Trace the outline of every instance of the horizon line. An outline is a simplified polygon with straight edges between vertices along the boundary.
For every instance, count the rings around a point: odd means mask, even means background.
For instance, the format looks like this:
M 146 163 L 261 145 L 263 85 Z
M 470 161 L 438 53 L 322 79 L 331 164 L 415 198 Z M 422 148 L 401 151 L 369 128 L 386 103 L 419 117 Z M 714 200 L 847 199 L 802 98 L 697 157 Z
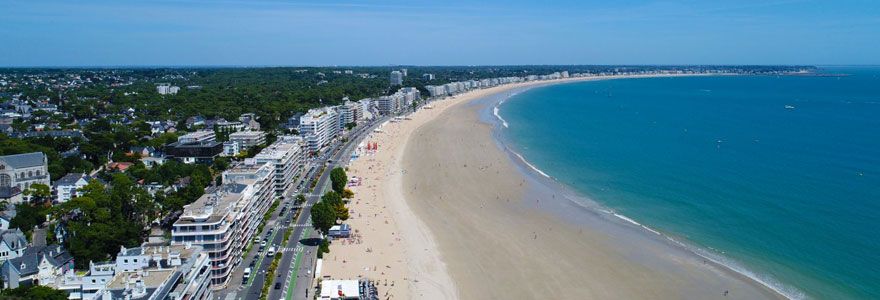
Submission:
M 503 64 L 493 65 L 489 64 L 483 65 L 419 65 L 399 64 L 377 65 L 209 65 L 204 65 L 79 65 L 39 66 L 0 66 L 0 69 L 110 69 L 125 68 L 148 69 L 195 69 L 202 68 L 206 69 L 239 68 L 355 68 L 412 67 L 420 68 L 443 67 L 555 67 L 573 66 L 632 67 L 644 67 L 648 66 L 659 67 L 703 67 L 707 66 L 718 67 L 768 66 L 779 66 L 792 67 L 796 66 L 805 67 L 840 67 L 844 66 L 861 67 L 880 66 L 880 64 L 767 64 Z

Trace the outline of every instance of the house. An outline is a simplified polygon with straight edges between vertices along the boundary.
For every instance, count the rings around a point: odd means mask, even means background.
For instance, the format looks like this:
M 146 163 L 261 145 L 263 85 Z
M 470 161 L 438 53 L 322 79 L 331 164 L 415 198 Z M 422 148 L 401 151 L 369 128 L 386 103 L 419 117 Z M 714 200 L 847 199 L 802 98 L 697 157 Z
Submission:
M 106 171 L 114 171 L 123 172 L 133 165 L 133 163 L 129 162 L 110 162 L 106 168 Z
M 131 146 L 129 152 L 135 154 L 136 153 L 140 155 L 140 157 L 148 157 L 153 156 L 153 155 L 156 151 L 154 147 L 149 146 L 145 147 L 135 146 Z
M 247 128 L 251 130 L 260 130 L 260 125 L 257 121 L 258 117 L 253 113 L 245 113 L 240 116 L 239 119 L 246 127 Z
M 15 207 L 10 205 L 10 208 L 6 210 L 2 211 L 0 211 L 0 230 L 7 230 L 9 229 L 9 225 L 11 221 L 17 214 L 17 211 L 13 208 Z
M 182 178 L 179 178 L 172 186 L 172 187 L 174 191 L 178 191 L 189 186 L 191 181 L 191 177 L 190 176 L 186 176 Z
M 195 127 L 193 126 L 205 125 L 205 118 L 201 116 L 193 116 L 195 117 L 191 117 L 187 118 L 185 122 L 187 127 L 190 128 Z
M 55 201 L 59 203 L 64 203 L 76 197 L 82 196 L 80 189 L 87 185 L 90 181 L 95 179 L 87 174 L 79 173 L 70 173 L 59 179 L 53 184 L 53 196 Z
M 25 250 L 28 246 L 28 242 L 23 233 L 20 229 L 17 228 L 12 230 L 6 230 L 0 231 L 0 261 L 5 261 L 9 259 L 20 257 L 25 254 Z
M 167 161 L 164 157 L 144 157 L 139 160 L 143 163 L 144 163 L 145 167 L 150 168 L 162 165 Z
M 53 232 L 53 233 L 55 237 L 55 241 L 60 244 L 62 244 L 70 237 L 70 233 L 68 229 L 66 227 L 66 223 L 64 222 L 58 222 L 55 226 Z
M 74 268 L 74 259 L 68 252 L 58 245 L 51 245 L 49 246 L 28 248 L 23 256 L 10 259 L 4 262 L 0 270 L 2 277 L 4 286 L 8 288 L 15 288 L 23 284 L 38 285 L 44 285 L 53 284 L 59 276 Z

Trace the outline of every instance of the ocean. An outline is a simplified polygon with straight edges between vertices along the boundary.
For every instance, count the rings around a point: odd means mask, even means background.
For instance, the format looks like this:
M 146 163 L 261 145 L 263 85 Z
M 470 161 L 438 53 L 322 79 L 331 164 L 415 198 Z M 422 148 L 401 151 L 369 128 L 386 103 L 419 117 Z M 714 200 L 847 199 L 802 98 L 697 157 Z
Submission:
M 544 86 L 523 91 L 506 100 L 497 111 L 506 126 L 499 132 L 505 143 L 537 169 L 600 205 L 694 247 L 697 251 L 764 283 L 794 299 L 880 299 L 880 67 L 826 67 L 820 71 L 853 76 L 721 76 L 601 80 Z

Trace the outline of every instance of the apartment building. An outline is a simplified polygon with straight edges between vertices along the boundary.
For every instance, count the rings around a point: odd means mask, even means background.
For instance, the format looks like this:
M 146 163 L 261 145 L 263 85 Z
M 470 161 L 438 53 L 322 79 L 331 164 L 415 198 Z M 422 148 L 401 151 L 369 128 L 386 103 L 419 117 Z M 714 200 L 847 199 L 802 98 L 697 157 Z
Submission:
M 313 153 L 320 150 L 331 141 L 338 136 L 339 132 L 337 112 L 331 108 L 327 107 L 323 108 L 310 110 L 300 118 L 300 134 L 305 138 L 309 151 Z
M 266 142 L 266 133 L 262 131 L 240 131 L 229 134 L 229 140 L 230 142 L 238 144 L 238 148 L 241 150 L 245 150 L 257 145 L 264 145 Z
M 211 283 L 211 261 L 202 247 L 189 245 L 177 245 L 173 246 L 145 243 L 141 247 L 131 248 L 121 247 L 115 262 L 90 263 L 89 273 L 80 275 L 71 270 L 64 274 L 53 286 L 68 293 L 69 300 L 138 299 L 171 299 L 204 300 L 214 298 Z
M 214 290 L 224 288 L 228 282 L 232 271 L 240 262 L 246 244 L 257 231 L 257 226 L 273 200 L 274 183 L 272 176 L 274 172 L 272 163 L 258 164 L 252 163 L 239 165 L 223 173 L 223 184 L 213 192 L 204 195 L 193 203 L 184 207 L 184 212 L 172 228 L 172 246 L 183 245 L 196 245 L 202 247 L 208 255 L 211 263 L 211 283 Z
M 261 151 L 252 160 L 246 160 L 245 164 L 249 163 L 264 164 L 269 163 L 272 167 L 273 171 L 274 192 L 276 196 L 284 196 L 284 192 L 294 183 L 294 180 L 302 171 L 305 156 L 301 148 L 302 138 L 294 136 L 280 136 L 277 141 Z

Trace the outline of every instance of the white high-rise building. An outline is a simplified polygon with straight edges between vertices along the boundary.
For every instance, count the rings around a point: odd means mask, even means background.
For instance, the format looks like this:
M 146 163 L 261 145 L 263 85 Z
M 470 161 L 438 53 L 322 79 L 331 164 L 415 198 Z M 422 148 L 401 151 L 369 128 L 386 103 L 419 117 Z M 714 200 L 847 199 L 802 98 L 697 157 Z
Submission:
M 245 150 L 258 145 L 264 145 L 266 142 L 266 133 L 262 131 L 240 131 L 229 134 L 229 141 L 237 144 L 240 150 Z
M 390 84 L 393 86 L 398 86 L 402 85 L 403 78 L 403 74 L 399 71 L 392 71 L 391 74 Z
M 258 164 L 270 163 L 273 167 L 274 171 L 273 178 L 275 188 L 274 189 L 276 196 L 284 196 L 284 192 L 293 184 L 294 180 L 302 171 L 304 160 L 304 153 L 302 153 L 301 145 L 302 139 L 296 136 L 281 136 L 277 140 L 254 157 L 255 162 Z
M 270 163 L 260 165 L 245 163 L 222 173 L 223 184 L 212 192 L 204 195 L 191 204 L 184 206 L 184 212 L 173 225 L 172 232 L 171 245 L 199 245 L 206 251 L 211 262 L 210 272 L 213 289 L 221 289 L 225 287 L 235 266 L 239 265 L 247 245 L 254 235 L 264 215 L 268 210 L 273 198 L 274 183 L 272 177 L 274 166 Z
M 339 134 L 338 115 L 334 109 L 326 107 L 319 109 L 314 109 L 310 110 L 300 118 L 300 132 L 308 146 L 309 151 L 313 153 L 320 150 Z
M 173 95 L 178 93 L 180 88 L 177 86 L 173 86 L 172 87 L 170 83 L 161 83 L 157 85 L 157 92 L 161 95 L 166 95 L 170 94 Z

